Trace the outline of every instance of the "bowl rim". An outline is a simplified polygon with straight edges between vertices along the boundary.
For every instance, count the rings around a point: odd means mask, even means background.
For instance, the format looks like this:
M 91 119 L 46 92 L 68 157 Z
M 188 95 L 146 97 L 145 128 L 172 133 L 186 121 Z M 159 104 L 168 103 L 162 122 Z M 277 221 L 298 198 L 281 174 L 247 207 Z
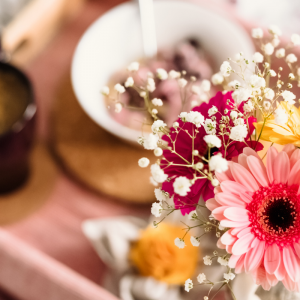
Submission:
M 81 46 L 83 40 L 98 23 L 101 20 L 108 18 L 117 14 L 124 9 L 136 9 L 136 4 L 133 2 L 126 2 L 118 5 L 107 11 L 93 22 L 85 31 L 81 37 L 77 45 L 73 55 L 71 67 L 71 79 L 74 92 L 75 92 L 76 98 L 81 107 L 84 111 L 96 124 L 112 134 L 125 141 L 136 145 L 138 137 L 149 134 L 150 133 L 144 133 L 140 130 L 133 129 L 129 127 L 125 126 L 113 119 L 107 110 L 98 113 L 102 116 L 98 118 L 91 114 L 89 110 L 85 105 L 85 101 L 84 96 L 81 97 L 81 88 L 78 88 L 77 83 L 77 79 L 75 75 L 77 67 L 77 61 L 81 59 L 81 53 L 79 54 Z M 207 6 L 181 0 L 162 0 L 158 1 L 154 1 L 154 6 L 165 5 L 169 5 L 180 2 L 185 5 L 197 7 L 197 9 L 208 12 L 217 16 L 227 22 L 236 25 L 236 32 L 243 38 L 244 50 L 249 48 L 249 53 L 254 53 L 255 49 L 254 45 L 249 35 L 244 27 L 240 25 L 237 20 L 228 18 L 225 13 L 220 13 L 219 10 L 214 10 Z M 99 101 L 104 101 L 104 99 L 99 90 Z

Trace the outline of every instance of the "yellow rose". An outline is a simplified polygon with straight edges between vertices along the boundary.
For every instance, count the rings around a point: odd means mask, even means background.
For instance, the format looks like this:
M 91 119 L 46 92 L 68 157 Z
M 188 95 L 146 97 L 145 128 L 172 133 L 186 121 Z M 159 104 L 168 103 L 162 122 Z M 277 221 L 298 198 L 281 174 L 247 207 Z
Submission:
M 133 244 L 130 251 L 129 258 L 132 263 L 138 270 L 141 275 L 153 277 L 158 280 L 170 284 L 183 284 L 187 278 L 191 278 L 194 275 L 198 260 L 199 252 L 199 248 L 191 245 L 190 240 L 190 234 L 185 235 L 186 247 L 180 250 L 174 243 L 175 238 L 182 236 L 184 232 L 181 227 L 163 223 L 162 223 L 156 228 L 149 227 L 142 231 L 141 234 L 140 239 Z

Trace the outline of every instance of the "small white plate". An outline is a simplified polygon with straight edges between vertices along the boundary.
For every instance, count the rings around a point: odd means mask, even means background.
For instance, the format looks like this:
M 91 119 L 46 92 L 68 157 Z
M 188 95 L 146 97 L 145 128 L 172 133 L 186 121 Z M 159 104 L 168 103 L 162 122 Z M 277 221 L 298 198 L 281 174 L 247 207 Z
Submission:
M 74 90 L 80 104 L 87 114 L 98 124 L 113 134 L 127 141 L 136 142 L 137 138 L 141 135 L 140 131 L 131 129 L 120 124 L 111 117 L 106 108 L 104 99 L 99 90 L 107 84 L 112 74 L 121 69 L 125 69 L 128 64 L 143 57 L 143 49 L 138 6 L 133 1 L 116 7 L 102 16 L 90 26 L 81 39 L 74 54 L 71 73 Z M 254 51 L 254 46 L 247 32 L 237 23 L 206 8 L 187 2 L 175 0 L 160 0 L 154 2 L 154 7 L 156 22 L 156 31 L 158 48 L 162 49 L 168 46 L 174 46 L 184 39 L 191 37 L 198 39 L 203 47 L 208 53 L 217 66 L 229 57 L 242 51 L 246 57 L 251 58 Z

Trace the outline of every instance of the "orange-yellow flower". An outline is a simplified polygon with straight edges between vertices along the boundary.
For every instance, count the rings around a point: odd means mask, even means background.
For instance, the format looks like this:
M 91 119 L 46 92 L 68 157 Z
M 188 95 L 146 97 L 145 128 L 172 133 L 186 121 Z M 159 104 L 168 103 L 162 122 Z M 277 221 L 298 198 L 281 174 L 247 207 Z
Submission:
M 267 141 L 282 145 L 289 144 L 293 144 L 296 146 L 300 147 L 300 108 L 298 109 L 293 105 L 291 105 L 286 102 L 282 101 L 277 107 L 282 109 L 289 115 L 288 122 L 284 125 L 278 125 L 275 121 L 275 119 L 273 115 L 268 119 L 263 127 L 263 121 L 255 124 L 256 129 L 258 135 L 263 128 L 263 131 L 261 135 L 261 139 Z
M 188 233 L 185 238 L 186 242 L 185 248 L 181 249 L 175 246 L 174 241 L 176 238 L 182 236 L 183 232 L 182 227 L 162 223 L 156 228 L 149 227 L 142 231 L 141 234 L 140 239 L 132 245 L 130 252 L 129 257 L 134 266 L 138 269 L 139 273 L 144 276 L 151 276 L 160 281 L 170 284 L 183 284 L 187 278 L 191 277 L 194 275 L 198 260 L 199 248 L 191 245 L 190 241 L 190 236 Z

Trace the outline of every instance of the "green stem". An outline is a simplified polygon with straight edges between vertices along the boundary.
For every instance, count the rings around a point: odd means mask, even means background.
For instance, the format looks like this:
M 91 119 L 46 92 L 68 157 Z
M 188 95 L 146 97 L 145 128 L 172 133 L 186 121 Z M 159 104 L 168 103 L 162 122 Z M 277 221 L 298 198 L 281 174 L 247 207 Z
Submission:
M 256 148 L 258 144 L 259 140 L 261 136 L 266 122 L 266 118 L 264 118 L 264 120 L 263 125 L 257 140 L 254 150 L 256 150 Z

